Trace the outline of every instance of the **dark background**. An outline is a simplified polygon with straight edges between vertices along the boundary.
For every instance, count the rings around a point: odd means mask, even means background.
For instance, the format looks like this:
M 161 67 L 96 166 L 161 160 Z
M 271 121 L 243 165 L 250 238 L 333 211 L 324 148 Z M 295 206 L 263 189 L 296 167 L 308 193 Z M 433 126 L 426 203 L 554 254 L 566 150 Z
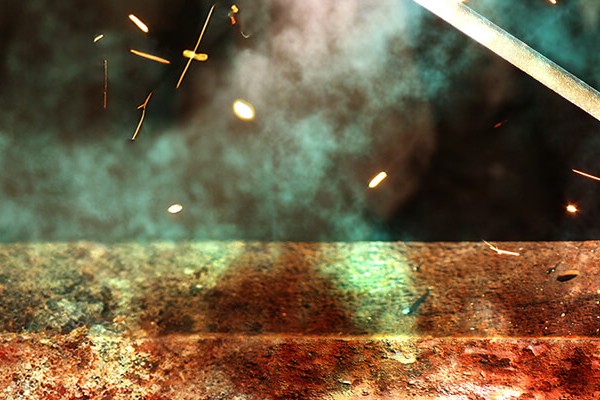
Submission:
M 177 240 L 289 240 L 314 241 L 381 240 L 571 240 L 598 239 L 598 183 L 572 173 L 572 167 L 600 176 L 598 121 L 409 0 L 286 1 L 282 0 L 240 1 L 235 27 L 227 16 L 233 3 L 218 2 L 199 50 L 210 55 L 207 63 L 193 62 L 179 90 L 174 89 L 186 61 L 180 51 L 193 48 L 212 3 L 192 0 L 114 1 L 98 2 L 31 0 L 7 0 L 0 5 L 0 240 L 5 242 L 82 240 L 113 241 Z M 586 0 L 558 2 L 534 1 L 470 0 L 467 4 L 597 89 L 600 85 L 598 37 L 600 18 L 600 2 Z M 230 109 L 235 98 L 244 98 L 254 104 L 258 115 L 252 123 L 237 120 Z M 129 142 L 142 113 L 135 109 L 153 92 L 137 141 Z M 130 54 L 132 48 L 170 59 L 168 67 Z M 143 34 L 126 18 L 131 12 L 149 24 L 150 34 Z M 103 109 L 104 59 L 109 65 L 108 109 Z M 384 169 L 389 175 L 376 190 L 367 186 L 372 177 Z M 165 211 L 172 203 L 181 203 L 185 210 L 174 216 Z M 580 210 L 575 216 L 564 211 L 567 203 L 575 203 Z M 106 36 L 95 44 L 92 39 L 101 32 Z

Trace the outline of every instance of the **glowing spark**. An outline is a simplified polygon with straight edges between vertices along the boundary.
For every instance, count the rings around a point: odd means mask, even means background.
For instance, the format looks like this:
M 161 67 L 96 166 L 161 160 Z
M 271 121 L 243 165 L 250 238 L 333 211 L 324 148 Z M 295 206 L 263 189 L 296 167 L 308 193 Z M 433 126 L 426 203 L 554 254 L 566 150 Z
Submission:
M 387 173 L 382 171 L 383 172 L 378 173 L 370 182 L 368 186 L 372 189 L 378 186 L 383 180 L 387 178 Z
M 230 8 L 230 12 L 228 14 L 229 18 L 232 25 L 236 25 L 237 23 L 237 19 L 236 21 L 235 14 L 237 14 L 239 11 L 239 7 L 238 9 L 237 5 L 233 4 Z
M 210 19 L 215 7 L 215 4 L 213 4 L 205 21 L 204 25 L 200 34 L 197 42 L 196 45 L 193 50 L 193 53 L 197 54 L 197 51 L 202 39 Z M 191 57 L 186 64 L 178 82 L 175 88 L 179 88 L 186 73 L 192 61 Z
M 504 120 L 502 121 L 497 123 L 492 127 L 495 129 L 499 128 L 500 127 L 506 123 L 508 122 L 508 120 Z
M 129 18 L 139 29 L 145 33 L 149 33 L 149 29 L 147 25 L 143 22 L 136 16 L 133 14 L 129 14 Z
M 135 55 L 154 61 L 164 64 L 170 64 L 170 61 L 160 57 L 150 54 L 139 51 L 138 50 L 130 49 L 130 52 Z
M 100 34 L 96 36 L 93 40 L 94 43 L 96 43 L 100 40 L 104 38 L 104 35 L 102 34 Z
M 183 210 L 183 206 L 181 204 L 177 204 L 177 203 L 172 205 L 166 210 L 171 214 L 176 214 L 182 211 Z
M 572 169 L 572 171 L 585 177 L 598 181 L 600 181 L 600 177 L 595 176 L 575 169 Z
M 557 3 L 557 1 L 555 0 L 548 0 L 552 5 L 556 5 Z
M 579 210 L 576 206 L 577 205 L 572 204 L 568 204 L 566 207 L 566 211 L 572 214 L 575 214 L 580 211 Z
M 106 111 L 107 108 L 107 101 L 108 81 L 108 62 L 105 58 L 104 63 L 104 82 L 103 101 L 103 106 Z
M 201 53 L 197 54 L 191 50 L 184 50 L 182 55 L 186 58 L 193 59 L 199 61 L 205 61 L 208 59 L 208 55 L 204 53 Z
M 239 119 L 247 121 L 254 119 L 255 115 L 255 110 L 252 104 L 242 99 L 238 99 L 234 101 L 232 108 L 235 114 Z
M 600 121 L 600 93 L 596 90 L 519 40 L 460 2 L 452 0 L 413 0 L 421 5 L 512 64 L 591 115 Z
M 497 254 L 502 255 L 520 256 L 520 253 L 516 252 L 509 251 L 501 249 L 484 240 L 483 241 L 489 248 L 497 253 Z
M 142 114 L 140 120 L 136 129 L 131 139 L 131 141 L 135 141 L 139 132 L 145 117 L 146 109 L 148 103 L 152 95 L 152 92 L 150 92 L 146 99 L 137 109 L 142 109 Z

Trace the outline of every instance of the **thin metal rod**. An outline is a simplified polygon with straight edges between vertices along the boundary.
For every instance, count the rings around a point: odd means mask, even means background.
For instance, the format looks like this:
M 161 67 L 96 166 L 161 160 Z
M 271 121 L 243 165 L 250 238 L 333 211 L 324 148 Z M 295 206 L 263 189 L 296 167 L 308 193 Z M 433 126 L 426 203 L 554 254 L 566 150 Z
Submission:
M 600 121 L 600 93 L 595 89 L 513 36 L 457 0 L 414 0 L 414 1 L 509 62 L 577 106 Z

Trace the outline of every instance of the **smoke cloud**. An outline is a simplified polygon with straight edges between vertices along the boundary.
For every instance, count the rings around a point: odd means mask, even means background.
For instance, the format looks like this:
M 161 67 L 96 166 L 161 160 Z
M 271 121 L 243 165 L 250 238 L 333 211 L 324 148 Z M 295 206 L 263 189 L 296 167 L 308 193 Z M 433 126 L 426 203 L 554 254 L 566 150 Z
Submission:
M 115 0 L 82 6 L 73 0 L 58 4 L 42 0 L 3 4 L 1 25 L 7 38 L 2 44 L 0 103 L 5 111 L 0 118 L 0 192 L 0 241 L 81 240 L 116 241 L 238 239 L 273 240 L 366 240 L 398 238 L 386 226 L 422 190 L 447 127 L 439 122 L 457 110 L 469 114 L 468 101 L 456 100 L 474 94 L 453 92 L 456 82 L 468 79 L 481 64 L 492 64 L 476 74 L 483 101 L 490 107 L 500 106 L 512 92 L 509 70 L 500 59 L 489 62 L 484 51 L 409 1 L 386 0 L 306 1 L 267 0 L 238 2 L 237 25 L 231 26 L 228 3 L 218 4 L 199 51 L 209 54 L 207 62 L 193 62 L 179 90 L 174 89 L 185 62 L 180 51 L 193 47 L 211 3 L 190 0 L 133 2 L 127 8 Z M 238 121 L 230 107 L 237 97 L 249 101 L 256 109 L 255 121 Z M 129 54 L 130 47 L 173 60 L 168 67 Z M 135 109 L 153 92 L 137 141 L 129 142 L 142 113 Z M 132 11 L 151 27 L 148 35 L 141 34 L 126 17 Z M 102 110 L 104 59 L 109 65 L 108 109 Z M 377 189 L 368 189 L 370 178 L 385 170 L 389 176 Z M 483 11 L 498 10 L 501 1 L 480 2 Z M 184 205 L 182 213 L 171 215 L 166 209 L 175 202 Z M 106 36 L 96 44 L 91 40 L 99 33 Z M 583 61 L 578 67 L 594 76 Z M 540 45 L 547 38 L 533 35 Z M 396 229 L 403 230 L 402 219 Z

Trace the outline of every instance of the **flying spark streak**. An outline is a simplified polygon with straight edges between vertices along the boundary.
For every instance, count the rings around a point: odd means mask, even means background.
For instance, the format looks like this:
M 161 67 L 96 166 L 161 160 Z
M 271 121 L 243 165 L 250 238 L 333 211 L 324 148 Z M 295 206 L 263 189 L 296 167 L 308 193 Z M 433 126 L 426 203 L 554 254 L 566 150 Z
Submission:
M 378 186 L 383 180 L 387 178 L 387 173 L 382 171 L 383 172 L 378 173 L 374 178 L 373 177 L 368 186 L 368 187 L 372 189 Z
M 520 256 L 520 253 L 506 250 L 500 249 L 499 248 L 484 240 L 483 241 L 489 248 L 497 253 L 497 254 L 502 255 Z
M 143 22 L 136 16 L 133 14 L 129 14 L 129 18 L 139 29 L 145 33 L 149 33 L 149 29 L 147 25 Z
M 214 3 L 209 12 L 197 42 L 195 47 L 194 48 L 192 52 L 196 54 L 206 29 L 215 7 Z M 192 61 L 191 57 L 186 64 L 178 82 L 176 86 L 177 90 L 179 88 L 188 69 Z
M 548 0 L 552 5 L 556 5 L 557 3 L 557 1 L 555 0 Z
M 413 0 L 484 46 L 574 104 L 600 121 L 600 93 L 590 86 L 530 47 L 460 2 L 453 0 Z
M 208 55 L 204 53 L 202 53 L 196 54 L 194 51 L 190 50 L 184 50 L 182 55 L 186 58 L 193 59 L 199 61 L 205 61 L 208 59 Z
M 249 121 L 254 119 L 255 115 L 255 110 L 252 104 L 245 100 L 241 99 L 236 99 L 232 106 L 233 111 L 238 118 L 245 121 Z
M 575 214 L 580 211 L 579 210 L 576 205 L 572 204 L 568 204 L 566 207 L 566 211 L 570 213 L 571 214 Z
M 108 82 L 108 61 L 106 58 L 104 61 L 104 82 L 103 101 L 103 107 L 105 111 L 107 108 L 107 102 Z
M 100 34 L 96 36 L 93 40 L 94 43 L 96 43 L 105 37 L 104 36 L 103 34 L 102 34 Z
M 146 109 L 148 103 L 152 95 L 152 92 L 150 92 L 146 99 L 137 109 L 142 109 L 142 114 L 140 120 L 134 133 L 131 139 L 129 140 L 134 141 L 135 141 L 140 130 L 145 117 Z
M 139 51 L 134 49 L 130 49 L 130 52 L 135 55 L 154 61 L 164 64 L 170 64 L 170 61 L 160 57 L 150 54 Z
M 575 169 L 572 169 L 573 172 L 588 178 L 598 181 L 600 181 L 600 177 L 595 176 Z

